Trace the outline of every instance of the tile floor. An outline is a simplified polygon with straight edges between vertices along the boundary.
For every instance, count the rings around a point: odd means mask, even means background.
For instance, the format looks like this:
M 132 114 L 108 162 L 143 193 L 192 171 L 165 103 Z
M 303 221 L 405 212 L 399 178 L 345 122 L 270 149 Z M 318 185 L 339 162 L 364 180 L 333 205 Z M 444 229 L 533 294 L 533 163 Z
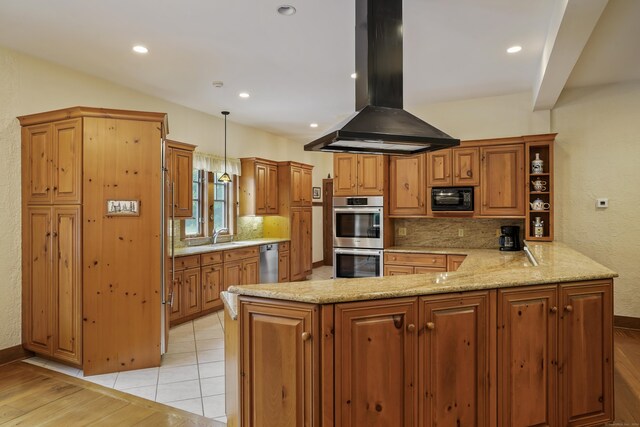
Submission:
M 55 362 L 36 357 L 25 360 L 31 363 L 144 398 L 165 404 L 226 423 L 225 409 L 224 358 L 224 312 L 220 311 L 170 329 L 169 350 L 163 357 L 160 368 L 154 368 L 85 377 L 81 370 Z
M 27 359 L 25 362 L 34 364 L 98 384 L 181 409 L 226 423 L 225 409 L 224 346 L 224 314 L 222 310 L 171 329 L 169 335 L 169 350 L 163 357 L 160 368 L 154 368 L 85 377 L 81 370 L 37 357 Z M 313 270 L 309 280 L 321 280 L 333 278 L 333 266 L 323 266 Z

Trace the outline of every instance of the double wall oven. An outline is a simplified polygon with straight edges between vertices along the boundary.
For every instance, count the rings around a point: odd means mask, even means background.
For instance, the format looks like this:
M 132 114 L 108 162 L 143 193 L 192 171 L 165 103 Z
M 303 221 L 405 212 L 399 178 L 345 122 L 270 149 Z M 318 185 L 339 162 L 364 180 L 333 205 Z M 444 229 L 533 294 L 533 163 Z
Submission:
M 333 224 L 334 248 L 333 261 L 335 278 L 377 277 L 382 275 L 383 269 L 383 238 L 384 234 L 383 225 L 383 196 L 373 197 L 334 197 L 333 204 Z

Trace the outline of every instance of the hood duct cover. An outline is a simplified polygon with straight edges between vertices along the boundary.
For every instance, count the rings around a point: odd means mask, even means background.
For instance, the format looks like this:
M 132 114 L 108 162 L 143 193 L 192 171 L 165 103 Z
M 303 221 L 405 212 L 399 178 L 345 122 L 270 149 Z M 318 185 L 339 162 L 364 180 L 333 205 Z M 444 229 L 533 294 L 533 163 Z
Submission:
M 402 0 L 356 0 L 356 113 L 321 138 L 305 145 L 304 151 L 355 152 L 390 154 L 412 154 L 457 146 L 461 142 L 404 110 L 403 105 Z

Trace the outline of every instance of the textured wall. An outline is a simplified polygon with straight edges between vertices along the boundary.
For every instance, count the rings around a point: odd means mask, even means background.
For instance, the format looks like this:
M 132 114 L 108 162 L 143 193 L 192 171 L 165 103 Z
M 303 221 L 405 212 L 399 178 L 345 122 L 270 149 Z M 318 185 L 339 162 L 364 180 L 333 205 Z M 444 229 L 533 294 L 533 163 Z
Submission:
M 223 155 L 223 123 L 221 119 L 125 88 L 103 80 L 0 47 L 0 139 L 3 149 L 0 166 L 0 253 L 5 254 L 0 260 L 0 325 L 0 349 L 21 344 L 21 288 L 20 181 L 20 127 L 16 116 L 41 112 L 78 105 L 97 107 L 165 112 L 169 114 L 170 138 L 198 145 L 198 150 Z M 328 154 L 304 152 L 300 144 L 275 135 L 252 128 L 235 124 L 231 115 L 228 132 L 228 155 L 232 157 L 259 156 L 275 160 L 293 160 L 315 165 L 312 180 L 314 186 L 320 186 L 323 178 L 332 170 L 332 157 Z M 313 232 L 313 240 L 322 239 L 322 223 L 316 223 Z
M 490 249 L 499 247 L 496 231 L 502 226 L 512 225 L 519 226 L 522 238 L 524 230 L 523 228 L 524 220 L 491 219 L 439 218 L 431 218 L 427 219 L 398 219 L 394 220 L 395 232 L 395 246 L 417 246 L 451 248 L 485 248 Z M 406 236 L 399 236 L 398 229 L 402 227 L 406 228 Z M 458 231 L 462 228 L 464 236 L 460 238 Z

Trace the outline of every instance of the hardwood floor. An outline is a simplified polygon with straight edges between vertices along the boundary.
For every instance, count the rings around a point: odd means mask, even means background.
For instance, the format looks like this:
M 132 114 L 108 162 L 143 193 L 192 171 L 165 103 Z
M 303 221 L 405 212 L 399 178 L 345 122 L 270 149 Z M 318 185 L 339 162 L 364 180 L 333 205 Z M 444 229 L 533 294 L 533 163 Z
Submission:
M 221 423 L 183 411 L 35 366 L 20 362 L 0 366 L 0 426 L 27 425 L 73 426 L 78 425 L 105 426 L 129 426 L 134 425 L 158 427 L 163 426 L 223 426 Z M 612 425 L 640 426 L 640 331 L 616 328 L 614 334 L 616 420 Z
M 213 420 L 184 411 L 147 400 L 36 366 L 20 362 L 0 366 L 0 426 L 24 425 L 29 426 L 134 426 L 221 426 L 225 425 Z

